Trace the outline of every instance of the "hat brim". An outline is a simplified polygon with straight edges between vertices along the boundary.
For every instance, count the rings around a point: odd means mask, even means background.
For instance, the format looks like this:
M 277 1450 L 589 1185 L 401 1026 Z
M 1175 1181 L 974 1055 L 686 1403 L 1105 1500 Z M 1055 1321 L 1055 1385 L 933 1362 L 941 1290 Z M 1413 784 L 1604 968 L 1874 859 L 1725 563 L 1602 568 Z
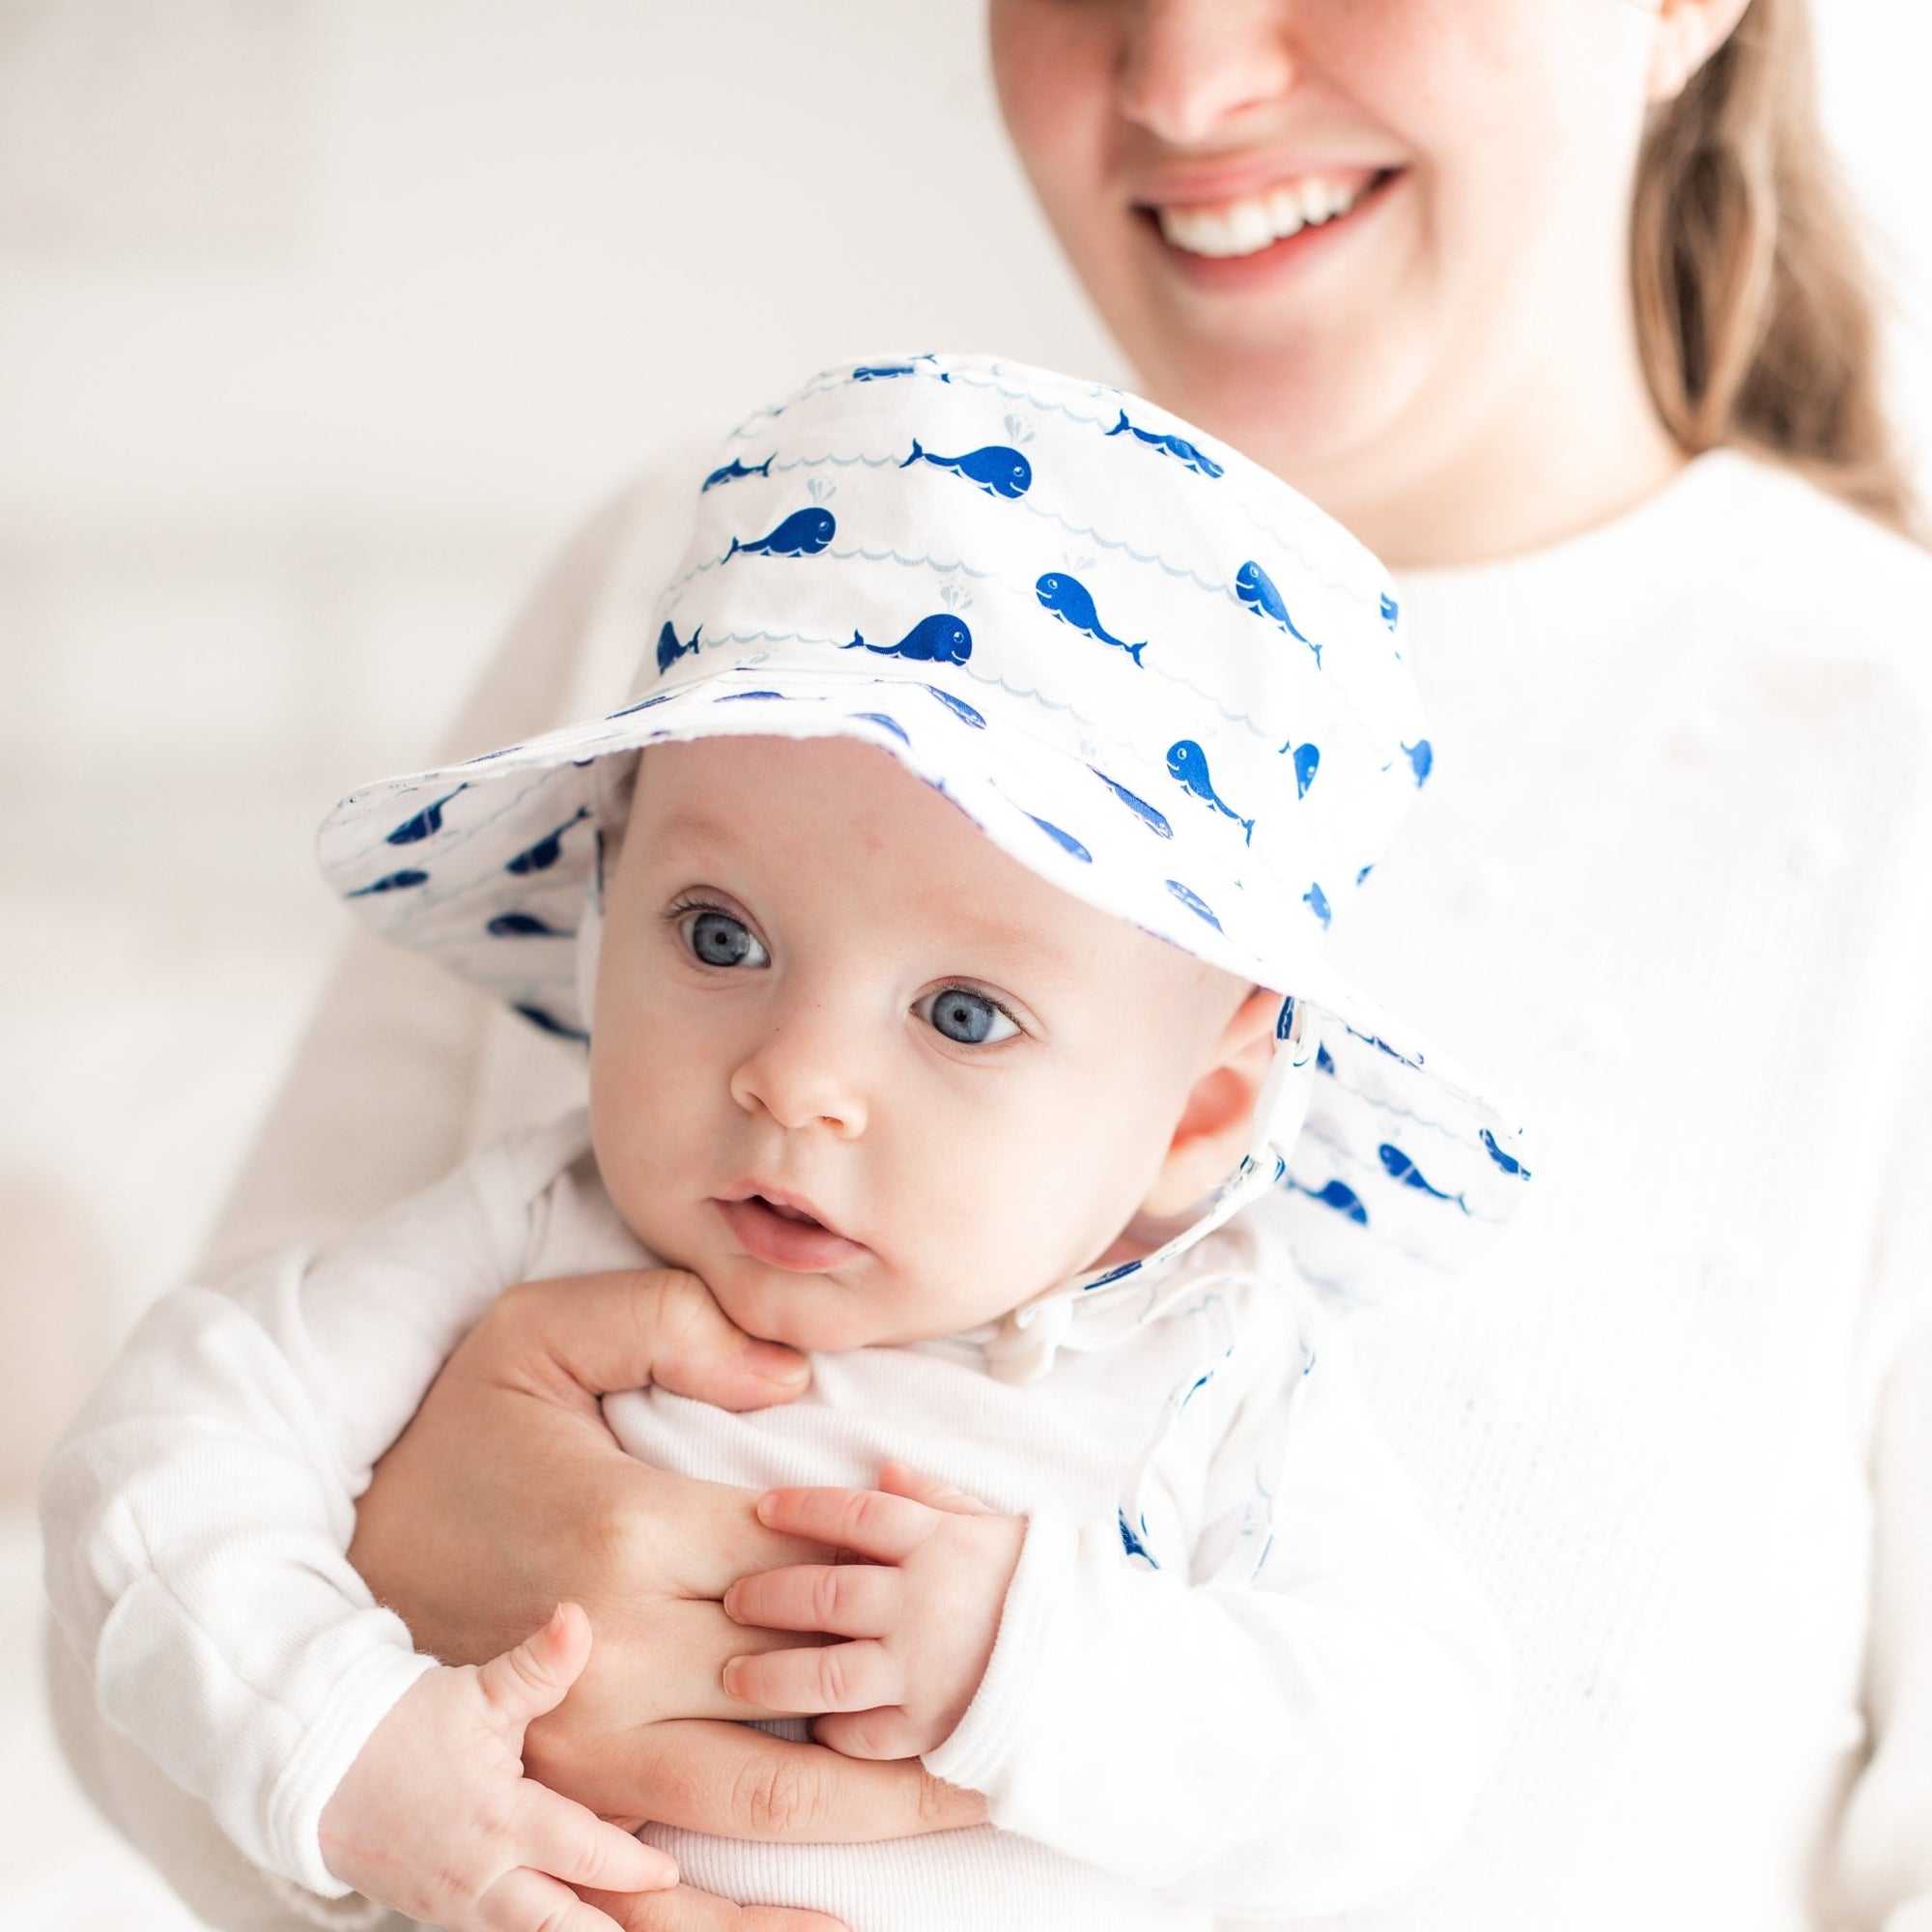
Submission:
M 1463 1242 L 1509 1217 L 1526 1180 L 1517 1124 L 1501 1104 L 1333 970 L 1298 927 L 1254 928 L 1236 879 L 1174 876 L 1166 843 L 1150 834 L 1162 811 L 1114 776 L 1104 743 L 1084 762 L 1034 737 L 1022 705 L 992 687 L 971 703 L 910 673 L 833 669 L 760 682 L 755 667 L 741 667 L 654 694 L 609 716 L 351 794 L 327 818 L 318 837 L 318 860 L 328 882 L 380 935 L 432 954 L 550 1034 L 584 1040 L 576 938 L 601 867 L 598 763 L 656 744 L 728 736 L 845 737 L 875 746 L 940 791 L 1010 856 L 1066 891 L 1227 971 L 1293 997 L 1316 1026 L 1319 1069 L 1303 1130 L 1292 1148 L 1281 1206 L 1310 1276 L 1337 1287 L 1358 1283 L 1364 1235 L 1382 1258 L 1378 1279 L 1454 1266 Z

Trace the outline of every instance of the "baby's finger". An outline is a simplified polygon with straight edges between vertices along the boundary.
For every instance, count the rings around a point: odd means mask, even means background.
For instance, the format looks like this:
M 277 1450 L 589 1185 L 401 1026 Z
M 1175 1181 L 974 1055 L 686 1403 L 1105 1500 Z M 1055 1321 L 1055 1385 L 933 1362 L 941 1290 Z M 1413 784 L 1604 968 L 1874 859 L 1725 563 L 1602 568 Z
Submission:
M 822 1488 L 786 1488 L 768 1491 L 759 1497 L 756 1509 L 759 1520 L 769 1527 L 854 1552 L 880 1562 L 899 1562 L 924 1542 L 936 1526 L 934 1513 L 919 1502 L 874 1491 Z
M 952 1514 L 989 1515 L 997 1513 L 982 1500 L 948 1482 L 920 1472 L 899 1462 L 890 1461 L 883 1465 L 879 1487 L 882 1492 L 911 1499 L 936 1510 Z
M 574 1604 L 559 1604 L 546 1626 L 510 1650 L 485 1662 L 478 1671 L 478 1685 L 497 1719 L 506 1727 L 521 1733 L 533 1719 L 558 1706 L 588 1662 L 592 1634 L 586 1614 Z
M 812 1725 L 813 1740 L 854 1759 L 893 1761 L 917 1757 L 925 1746 L 925 1737 L 900 1707 L 883 1707 L 864 1712 L 832 1714 L 819 1718 Z
M 791 1649 L 736 1658 L 726 1663 L 723 1675 L 725 1691 L 739 1700 L 768 1711 L 801 1714 L 867 1710 L 903 1701 L 902 1671 L 882 1644 L 868 1640 L 818 1647 Z
M 497 1880 L 477 1902 L 478 1921 L 492 1932 L 621 1932 L 614 1919 L 579 1897 L 568 1886 L 529 1868 L 515 1868 Z
M 738 1580 L 727 1589 L 722 1603 L 726 1613 L 736 1623 L 773 1630 L 822 1633 L 852 1637 L 882 1637 L 897 1626 L 903 1600 L 903 1582 L 897 1569 L 866 1563 L 838 1565 L 799 1565 L 756 1574 Z
M 516 1828 L 513 1854 L 533 1869 L 575 1886 L 591 1886 L 617 1893 L 665 1889 L 678 1883 L 676 1861 L 661 1849 L 649 1846 L 616 1825 L 602 1821 L 586 1808 L 526 1779 Z

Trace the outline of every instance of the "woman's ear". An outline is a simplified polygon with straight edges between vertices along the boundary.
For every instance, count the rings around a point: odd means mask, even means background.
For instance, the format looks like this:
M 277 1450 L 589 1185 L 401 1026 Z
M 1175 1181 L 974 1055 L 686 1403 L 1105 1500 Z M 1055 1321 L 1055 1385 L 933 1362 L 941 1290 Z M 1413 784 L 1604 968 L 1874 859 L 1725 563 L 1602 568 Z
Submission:
M 1256 1105 L 1275 1054 L 1275 1026 L 1282 1003 L 1280 994 L 1258 988 L 1243 999 L 1210 1049 L 1208 1061 L 1190 1089 L 1160 1169 L 1140 1211 L 1156 1220 L 1178 1216 L 1203 1199 L 1226 1179 L 1249 1148 Z
M 1746 10 L 1749 0 L 1656 0 L 1657 31 L 1653 43 L 1646 96 L 1653 104 L 1675 99 L 1702 67 L 1727 41 Z

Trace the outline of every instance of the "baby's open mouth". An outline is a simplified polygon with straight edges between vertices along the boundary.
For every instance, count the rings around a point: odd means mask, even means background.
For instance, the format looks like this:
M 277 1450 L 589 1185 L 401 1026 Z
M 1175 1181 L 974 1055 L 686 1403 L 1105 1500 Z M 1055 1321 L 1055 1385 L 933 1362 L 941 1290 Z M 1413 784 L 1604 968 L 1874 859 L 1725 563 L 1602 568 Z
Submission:
M 752 1199 L 774 1213 L 786 1220 L 819 1228 L 824 1225 L 814 1216 L 803 1210 L 761 1195 L 753 1195 Z
M 849 1238 L 802 1205 L 758 1191 L 733 1199 L 718 1199 L 717 1206 L 731 1233 L 749 1255 L 770 1265 L 796 1272 L 820 1272 L 849 1262 L 865 1252 L 863 1244 Z

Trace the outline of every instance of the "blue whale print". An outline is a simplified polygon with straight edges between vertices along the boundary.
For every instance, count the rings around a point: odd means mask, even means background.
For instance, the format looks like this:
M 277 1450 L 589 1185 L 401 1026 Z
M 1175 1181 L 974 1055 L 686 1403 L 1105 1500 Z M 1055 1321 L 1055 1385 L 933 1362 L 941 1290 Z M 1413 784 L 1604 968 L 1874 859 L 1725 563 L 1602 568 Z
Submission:
M 746 467 L 735 456 L 730 463 L 711 471 L 700 486 L 700 495 L 727 482 L 751 476 L 769 477 L 773 457 L 767 457 L 761 465 Z
M 1208 478 L 1220 478 L 1224 472 L 1223 468 L 1189 441 L 1178 436 L 1146 430 L 1131 423 L 1126 412 L 1122 408 L 1118 424 L 1106 433 L 1109 437 L 1128 433 L 1139 440 L 1179 461 Z
M 836 523 L 831 511 L 815 505 L 793 513 L 763 537 L 744 543 L 734 537 L 724 560 L 740 554 L 801 556 L 817 554 L 829 547 L 836 530 Z
M 1310 890 L 1303 896 L 1303 902 L 1308 904 L 1325 930 L 1331 920 L 1331 909 L 1320 882 L 1312 884 Z
M 1094 767 L 1089 766 L 1097 778 L 1151 830 L 1162 838 L 1172 838 L 1174 833 L 1170 822 L 1152 806 Z
M 1036 592 L 1041 606 L 1071 627 L 1128 654 L 1137 666 L 1141 665 L 1146 639 L 1131 644 L 1108 632 L 1100 622 L 1092 594 L 1079 580 L 1065 573 L 1048 572 L 1037 579 Z
M 1408 759 L 1413 773 L 1415 784 L 1419 787 L 1427 781 L 1433 769 L 1433 748 L 1428 738 L 1422 738 L 1414 746 L 1404 744 L 1402 750 Z
M 1288 1183 L 1291 1189 L 1303 1194 L 1342 1214 L 1356 1225 L 1366 1227 L 1369 1219 L 1366 1208 L 1354 1191 L 1339 1179 L 1331 1180 L 1320 1189 L 1310 1188 L 1291 1179 Z
M 888 714 L 873 712 L 855 714 L 859 718 L 875 724 L 886 729 L 904 743 L 910 745 L 910 738 L 901 724 Z
M 1382 593 L 1379 602 L 1380 616 L 1392 633 L 1397 627 L 1399 616 L 1399 606 L 1396 600 L 1386 593 Z
M 1218 919 L 1209 907 L 1189 888 L 1179 881 L 1170 878 L 1164 882 L 1168 890 L 1179 902 L 1219 931 L 1223 929 Z
M 1057 826 L 1028 811 L 1026 816 L 1044 833 L 1072 857 L 1084 863 L 1092 864 L 1092 854 L 1080 841 Z
M 575 935 L 568 929 L 553 926 L 538 916 L 519 911 L 513 911 L 497 916 L 488 922 L 486 931 L 491 937 L 505 938 L 535 937 L 571 937 Z
M 922 372 L 916 366 L 920 361 L 932 362 L 936 359 L 931 355 L 923 355 L 904 362 L 854 368 L 850 381 L 864 383 L 913 376 Z M 950 384 L 950 374 L 944 371 L 937 371 L 939 381 Z
M 1258 562 L 1251 560 L 1242 564 L 1236 577 L 1236 592 L 1240 601 L 1258 615 L 1271 621 L 1293 638 L 1308 646 L 1313 653 L 1319 669 L 1321 660 L 1321 647 L 1302 634 L 1293 620 L 1277 586 Z
M 1088 1293 L 1109 1286 L 1137 1272 L 1142 1264 L 1141 1260 L 1130 1260 L 1117 1265 L 1084 1284 L 1081 1293 Z
M 1480 1132 L 1481 1141 L 1492 1160 L 1504 1173 L 1526 1179 L 1530 1179 L 1529 1171 L 1516 1158 L 1500 1148 L 1489 1128 L 1482 1128 Z
M 1170 747 L 1167 756 L 1168 772 L 1187 790 L 1243 828 L 1244 843 L 1251 842 L 1255 820 L 1244 818 L 1218 796 L 1213 787 L 1205 752 L 1196 741 L 1182 739 Z
M 576 824 L 590 817 L 589 807 L 581 807 L 571 817 L 529 847 L 506 862 L 504 869 L 512 874 L 524 875 L 548 869 L 557 864 L 561 854 L 561 842 L 564 837 Z
M 1310 742 L 1294 748 L 1292 739 L 1280 749 L 1283 755 L 1292 753 L 1297 787 L 1297 797 L 1305 796 L 1317 774 L 1321 761 L 1320 748 Z
M 699 648 L 701 625 L 695 629 L 688 642 L 679 642 L 672 622 L 668 620 L 661 628 L 656 647 L 656 661 L 660 676 L 668 671 L 671 665 L 685 655 L 696 655 Z
M 876 654 L 942 664 L 963 664 L 972 656 L 971 633 L 963 621 L 949 612 L 939 612 L 922 619 L 895 645 L 870 644 L 856 629 L 850 642 L 838 648 L 847 649 L 859 648 Z
M 982 714 L 970 704 L 938 687 L 927 685 L 925 689 L 960 721 L 976 728 L 982 729 L 986 728 L 986 722 Z
M 1151 1568 L 1158 1570 L 1159 1565 L 1144 1540 L 1146 1526 L 1143 1520 L 1139 1532 L 1130 1523 L 1123 1509 L 1118 1512 L 1119 1529 L 1124 1553 L 1130 1557 L 1140 1556 Z
M 344 895 L 351 898 L 379 895 L 422 885 L 428 881 L 429 873 L 419 868 L 403 868 L 385 875 L 365 886 Z
M 415 843 L 440 832 L 442 826 L 442 809 L 467 786 L 460 783 L 454 790 L 430 804 L 386 835 L 385 843 L 395 846 Z
M 1012 499 L 1024 495 L 1032 483 L 1032 469 L 1027 458 L 1016 448 L 992 443 L 951 458 L 925 450 L 915 438 L 911 453 L 899 467 L 903 469 L 923 462 L 940 469 L 951 469 L 992 496 Z
M 1425 1193 L 1433 1198 L 1457 1205 L 1467 1212 L 1466 1205 L 1461 1196 L 1447 1193 L 1432 1185 L 1423 1175 L 1412 1158 L 1394 1145 L 1383 1143 L 1378 1150 L 1382 1166 L 1391 1178 L 1404 1185 Z
M 544 1032 L 555 1037 L 580 1043 L 587 1043 L 590 1036 L 581 1029 L 570 1026 L 544 1009 L 531 1004 L 514 1003 L 512 1009 Z

